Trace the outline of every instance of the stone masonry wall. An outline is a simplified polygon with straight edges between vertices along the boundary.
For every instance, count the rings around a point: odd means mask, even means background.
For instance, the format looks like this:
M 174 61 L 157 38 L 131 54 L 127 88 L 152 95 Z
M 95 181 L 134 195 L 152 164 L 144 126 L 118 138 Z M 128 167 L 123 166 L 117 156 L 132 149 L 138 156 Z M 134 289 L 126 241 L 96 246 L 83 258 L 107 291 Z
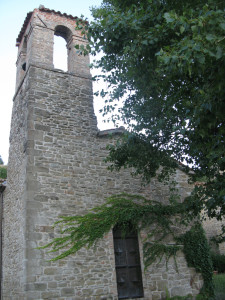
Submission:
M 10 289 L 10 293 L 18 295 L 19 299 L 24 299 L 23 289 L 25 282 L 25 256 L 26 210 L 26 196 L 25 192 L 26 188 L 26 172 L 27 156 L 25 152 L 27 137 L 27 111 L 28 99 L 27 95 L 28 87 L 28 81 L 23 86 L 18 94 L 13 106 L 10 139 L 10 145 L 8 169 L 7 187 L 4 193 L 4 199 L 3 210 L 4 214 L 3 225 L 4 230 L 3 237 L 3 275 L 4 279 L 3 284 L 3 289 Z
M 4 282 L 3 289 L 3 300 L 37 299 L 82 300 L 117 299 L 117 292 L 112 232 L 108 234 L 98 244 L 96 250 L 81 249 L 77 254 L 56 262 L 49 262 L 48 259 L 54 257 L 45 250 L 37 250 L 36 247 L 43 245 L 58 235 L 58 231 L 51 226 L 60 216 L 82 214 L 97 205 L 102 204 L 107 196 L 122 192 L 139 194 L 165 203 L 168 199 L 168 188 L 155 180 L 147 187 L 142 186 L 139 178 L 132 178 L 128 169 L 117 173 L 108 171 L 104 159 L 107 154 L 106 145 L 114 142 L 116 137 L 112 138 L 97 129 L 97 123 L 93 108 L 92 82 L 88 73 L 87 59 L 79 57 L 80 72 L 63 72 L 53 69 L 51 58 L 43 58 L 45 52 L 51 53 L 53 35 L 49 33 L 57 25 L 67 25 L 72 32 L 71 20 L 58 14 L 35 10 L 24 33 L 27 37 L 27 69 L 23 74 L 19 72 L 12 118 L 11 141 L 9 163 L 9 180 L 4 199 L 4 228 L 3 271 Z M 173 260 L 169 261 L 168 270 L 163 262 L 151 266 L 143 275 L 144 299 L 152 300 L 163 299 L 166 289 L 173 295 L 197 294 L 202 284 L 201 277 L 188 267 L 181 252 L 177 260 L 180 273 L 178 274 Z M 190 193 L 191 189 L 187 182 L 187 177 L 181 170 L 177 170 L 176 176 L 181 197 L 181 200 Z M 47 45 L 51 48 L 41 48 L 48 35 L 49 40 Z M 37 13 L 46 26 L 41 25 Z M 43 35 L 40 39 L 40 29 L 43 28 Z M 70 60 L 75 63 L 78 58 Z M 38 55 L 41 61 L 37 61 Z
M 205 219 L 203 222 L 203 227 L 205 231 L 210 244 L 211 244 L 212 248 L 215 252 L 219 252 L 221 254 L 225 254 L 225 242 L 222 243 L 218 245 L 218 246 L 211 242 L 211 238 L 216 236 L 222 233 L 222 225 L 225 225 L 225 221 L 224 217 L 222 221 L 219 221 L 214 218 L 210 219 L 207 217 L 205 217 Z

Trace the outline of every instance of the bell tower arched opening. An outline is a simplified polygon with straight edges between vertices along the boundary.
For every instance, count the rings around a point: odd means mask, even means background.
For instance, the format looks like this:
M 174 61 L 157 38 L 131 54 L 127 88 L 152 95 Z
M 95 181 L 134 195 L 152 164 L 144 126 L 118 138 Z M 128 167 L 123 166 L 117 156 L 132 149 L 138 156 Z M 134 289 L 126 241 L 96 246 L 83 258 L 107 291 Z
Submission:
M 69 50 L 68 43 L 69 43 L 72 37 L 72 33 L 70 29 L 62 25 L 59 25 L 55 27 L 54 38 L 54 49 L 53 60 L 54 68 L 61 69 L 64 71 L 68 71 L 70 69 L 69 66 L 69 58 L 68 60 Z
M 60 69 L 66 72 L 68 71 L 68 61 L 67 46 L 66 48 L 67 43 L 66 43 L 65 39 L 59 36 L 54 35 L 54 43 L 53 60 L 54 68 L 56 69 Z

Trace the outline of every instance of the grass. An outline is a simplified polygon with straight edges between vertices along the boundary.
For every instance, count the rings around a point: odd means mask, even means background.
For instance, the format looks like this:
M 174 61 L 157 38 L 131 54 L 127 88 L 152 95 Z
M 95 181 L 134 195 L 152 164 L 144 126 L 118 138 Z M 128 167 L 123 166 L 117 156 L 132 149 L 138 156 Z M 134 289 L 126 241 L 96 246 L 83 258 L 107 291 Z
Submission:
M 215 286 L 215 300 L 225 300 L 225 274 L 216 274 L 218 275 L 214 275 L 213 280 L 213 282 Z

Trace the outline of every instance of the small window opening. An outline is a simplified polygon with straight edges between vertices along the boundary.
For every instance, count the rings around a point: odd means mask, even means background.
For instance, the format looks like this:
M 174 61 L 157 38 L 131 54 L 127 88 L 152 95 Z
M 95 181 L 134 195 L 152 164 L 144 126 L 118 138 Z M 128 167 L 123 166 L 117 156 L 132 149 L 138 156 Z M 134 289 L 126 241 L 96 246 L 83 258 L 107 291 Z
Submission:
M 115 257 L 116 273 L 117 281 L 118 299 L 139 298 L 144 297 L 141 267 L 140 262 L 140 258 L 137 232 L 132 230 L 124 237 L 120 228 L 117 226 L 113 229 L 114 249 Z
M 53 58 L 54 68 L 63 70 L 64 71 L 68 71 L 67 62 L 67 53 L 66 42 L 64 38 L 60 36 L 56 36 L 55 34 L 54 39 L 54 56 Z

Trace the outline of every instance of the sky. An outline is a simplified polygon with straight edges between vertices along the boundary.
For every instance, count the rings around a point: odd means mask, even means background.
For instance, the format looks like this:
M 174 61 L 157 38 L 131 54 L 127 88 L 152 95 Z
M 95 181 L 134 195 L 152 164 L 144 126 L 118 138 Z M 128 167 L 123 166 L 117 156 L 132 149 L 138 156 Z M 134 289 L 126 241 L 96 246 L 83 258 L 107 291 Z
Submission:
M 23 24 L 25 18 L 28 12 L 33 11 L 34 7 L 38 9 L 39 5 L 43 5 L 47 8 L 80 17 L 82 14 L 90 20 L 91 16 L 91 13 L 89 9 L 92 6 L 100 6 L 101 0 L 44 0 L 0 0 L 0 20 L 1 36 L 0 59 L 0 89 L 1 93 L 0 100 L 0 127 L 1 131 L 0 142 L 0 154 L 5 164 L 8 162 L 9 139 L 11 118 L 11 114 L 13 102 L 12 100 L 15 92 L 16 66 L 17 52 L 18 48 L 15 46 L 17 37 Z M 112 127 L 112 124 L 103 124 L 101 116 L 97 113 L 101 105 L 99 99 L 95 100 L 95 110 L 98 120 L 98 125 L 101 130 Z M 98 87 L 94 87 L 95 90 Z

